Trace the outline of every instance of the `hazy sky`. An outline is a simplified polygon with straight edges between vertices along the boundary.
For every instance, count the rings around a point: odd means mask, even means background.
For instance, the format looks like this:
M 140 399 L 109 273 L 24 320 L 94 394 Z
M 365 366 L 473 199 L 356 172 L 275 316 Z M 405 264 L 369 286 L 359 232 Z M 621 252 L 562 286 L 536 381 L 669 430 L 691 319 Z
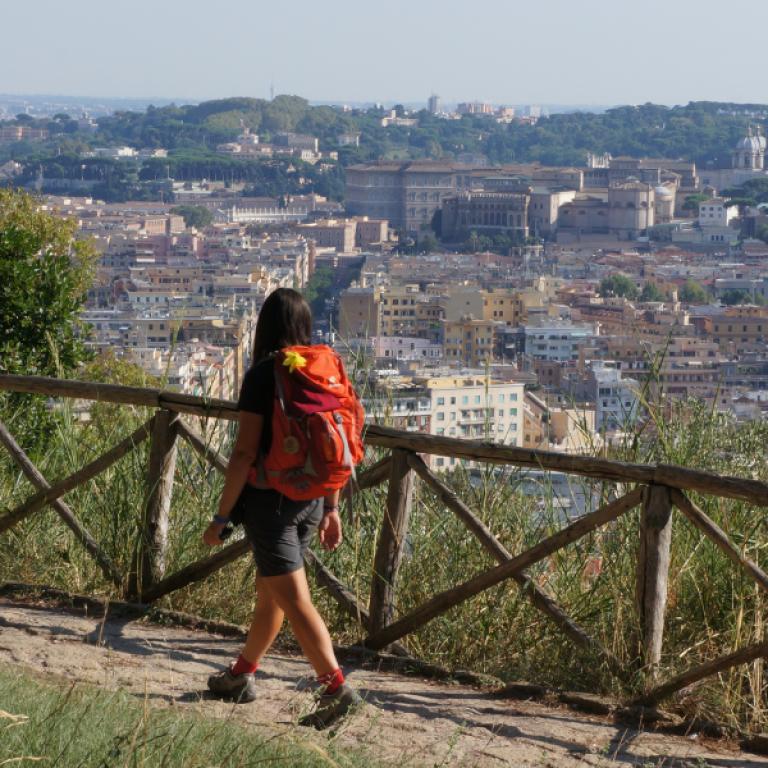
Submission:
M 277 93 L 296 93 L 312 100 L 357 101 L 423 101 L 434 91 L 446 101 L 479 99 L 502 103 L 600 104 L 653 102 L 673 104 L 697 99 L 768 103 L 768 67 L 765 42 L 768 29 L 768 0 L 412 0 L 335 0 L 309 1 L 203 0 L 34 0 L 13 3 L 0 0 L 0 93 L 66 94 L 79 96 L 206 98 L 240 95 L 267 98 L 272 81 Z

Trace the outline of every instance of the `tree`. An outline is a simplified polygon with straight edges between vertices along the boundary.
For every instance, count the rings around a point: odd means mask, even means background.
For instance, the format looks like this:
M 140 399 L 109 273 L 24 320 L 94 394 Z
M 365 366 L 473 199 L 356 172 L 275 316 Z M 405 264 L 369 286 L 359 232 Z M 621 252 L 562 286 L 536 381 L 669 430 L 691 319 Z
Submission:
M 679 294 L 679 298 L 681 302 L 689 304 L 706 304 L 709 299 L 707 292 L 699 283 L 690 279 L 680 288 Z
M 617 274 L 604 278 L 601 282 L 599 288 L 600 295 L 606 297 L 623 297 L 632 300 L 638 298 L 638 292 L 636 286 L 630 278 L 622 274 Z
M 30 375 L 67 376 L 89 357 L 83 340 L 84 330 L 80 317 L 88 289 L 92 283 L 95 265 L 95 252 L 91 243 L 75 239 L 76 221 L 62 219 L 40 210 L 37 200 L 24 192 L 0 189 L 0 371 Z
M 666 300 L 665 294 L 660 290 L 656 284 L 648 282 L 644 285 L 640 295 L 640 300 L 644 302 L 661 302 Z
M 426 232 L 421 238 L 418 243 L 418 248 L 425 253 L 430 253 L 436 250 L 440 246 L 436 238 L 431 232 Z
M 185 227 L 193 227 L 200 230 L 211 224 L 214 218 L 213 213 L 207 208 L 203 206 L 187 205 L 180 205 L 171 209 L 171 213 L 181 215 L 184 219 Z
M 750 295 L 747 291 L 739 289 L 731 289 L 724 291 L 721 297 L 721 303 L 728 306 L 751 303 L 751 299 Z
M 437 208 L 434 213 L 431 220 L 430 226 L 434 234 L 438 239 L 442 239 L 442 208 Z
M 682 208 L 684 210 L 698 212 L 699 204 L 710 198 L 704 194 L 700 193 L 686 196 Z
M 310 304 L 314 318 L 322 317 L 325 309 L 325 301 L 333 294 L 334 280 L 334 273 L 331 267 L 325 266 L 319 266 L 305 286 L 303 292 L 304 299 Z

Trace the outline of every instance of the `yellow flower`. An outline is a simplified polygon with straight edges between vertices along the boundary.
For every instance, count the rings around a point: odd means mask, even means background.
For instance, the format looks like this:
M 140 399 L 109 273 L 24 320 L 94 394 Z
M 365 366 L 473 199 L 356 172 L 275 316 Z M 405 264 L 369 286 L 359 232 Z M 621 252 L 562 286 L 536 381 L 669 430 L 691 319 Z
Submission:
M 283 365 L 289 368 L 289 373 L 293 373 L 298 368 L 304 368 L 307 364 L 307 360 L 299 353 L 293 350 L 288 350 L 285 354 L 285 358 L 283 362 Z

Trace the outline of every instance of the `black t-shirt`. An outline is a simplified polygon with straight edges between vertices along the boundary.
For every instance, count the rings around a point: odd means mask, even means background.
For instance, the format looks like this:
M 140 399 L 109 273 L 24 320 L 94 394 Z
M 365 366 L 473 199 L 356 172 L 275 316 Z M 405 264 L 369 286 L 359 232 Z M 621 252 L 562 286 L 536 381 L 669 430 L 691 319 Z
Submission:
M 260 450 L 262 454 L 267 454 L 271 445 L 272 433 L 272 417 L 275 392 L 274 369 L 274 358 L 270 357 L 263 360 L 252 366 L 245 374 L 238 401 L 238 410 L 255 413 L 264 416 L 262 433 L 260 443 Z

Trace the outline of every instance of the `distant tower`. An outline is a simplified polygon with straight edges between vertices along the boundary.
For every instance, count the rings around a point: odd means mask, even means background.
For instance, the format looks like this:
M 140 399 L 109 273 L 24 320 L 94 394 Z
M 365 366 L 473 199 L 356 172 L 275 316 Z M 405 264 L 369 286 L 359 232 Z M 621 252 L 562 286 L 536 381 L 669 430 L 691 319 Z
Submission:
M 747 135 L 738 143 L 733 152 L 732 157 L 732 165 L 733 169 L 742 170 L 755 170 L 760 171 L 764 170 L 765 164 L 766 140 L 762 133 L 760 126 L 754 127 L 750 125 L 748 128 Z
M 440 98 L 437 94 L 432 94 L 429 98 L 427 107 L 429 112 L 434 115 L 439 113 L 440 109 Z

